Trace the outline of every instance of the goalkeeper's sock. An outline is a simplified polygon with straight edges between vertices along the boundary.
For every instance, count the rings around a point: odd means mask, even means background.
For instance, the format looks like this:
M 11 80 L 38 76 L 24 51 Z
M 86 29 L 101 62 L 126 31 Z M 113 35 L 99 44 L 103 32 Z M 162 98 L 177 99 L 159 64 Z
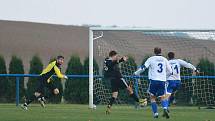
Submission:
M 157 106 L 156 102 L 151 102 L 152 113 L 153 112 L 155 115 L 157 112 Z
M 116 99 L 115 97 L 111 97 L 109 101 L 109 104 L 108 105 L 112 106 Z
M 139 100 L 138 96 L 134 93 L 130 95 L 136 102 L 139 102 Z
M 37 98 L 35 97 L 37 96 L 33 95 L 31 97 L 27 99 L 26 103 L 23 105 L 27 106 Z
M 161 106 L 162 104 L 163 109 L 168 109 L 169 101 L 166 99 L 165 99 L 161 101 Z
M 43 95 L 42 94 L 39 96 L 35 98 L 39 101 L 43 101 L 43 99 L 45 99 Z
M 43 96 L 40 98 L 42 99 L 40 100 L 45 102 L 46 101 L 44 96 Z

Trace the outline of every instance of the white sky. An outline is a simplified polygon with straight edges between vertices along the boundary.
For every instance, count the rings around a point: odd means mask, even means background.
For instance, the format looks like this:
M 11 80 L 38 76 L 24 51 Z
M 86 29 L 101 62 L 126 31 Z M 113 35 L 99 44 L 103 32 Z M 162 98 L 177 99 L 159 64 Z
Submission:
M 111 25 L 126 26 L 152 27 L 155 28 L 199 28 L 197 29 L 206 28 L 215 28 L 215 0 L 0 0 L 0 19 L 3 20 L 29 21 L 36 22 L 48 23 L 61 24 L 72 25 L 91 24 L 107 26 Z

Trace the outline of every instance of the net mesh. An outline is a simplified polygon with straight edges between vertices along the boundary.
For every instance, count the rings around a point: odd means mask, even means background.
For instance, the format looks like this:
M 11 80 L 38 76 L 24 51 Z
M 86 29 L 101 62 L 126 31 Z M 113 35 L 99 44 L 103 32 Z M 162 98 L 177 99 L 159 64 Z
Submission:
M 183 105 L 193 104 L 208 105 L 215 105 L 215 78 L 208 78 L 208 76 L 215 76 L 215 69 L 214 65 L 215 59 L 215 31 L 203 30 L 205 31 L 178 31 L 166 30 L 162 31 L 156 30 L 158 31 L 143 30 L 145 31 L 93 31 L 94 41 L 94 58 L 97 63 L 99 68 L 96 70 L 94 70 L 94 74 L 98 75 L 102 75 L 103 65 L 104 60 L 108 55 L 109 51 L 115 50 L 121 55 L 126 55 L 130 58 L 127 62 L 120 64 L 120 68 L 123 75 L 124 75 L 127 82 L 132 84 L 134 89 L 138 94 L 140 98 L 148 98 L 147 89 L 149 84 L 147 78 L 143 77 L 144 78 L 135 79 L 130 77 L 136 70 L 138 66 L 144 63 L 147 58 L 153 54 L 153 47 L 161 47 L 163 55 L 166 56 L 169 51 L 175 52 L 177 58 L 183 59 L 193 64 L 199 68 L 201 72 L 199 75 L 193 75 L 192 71 L 183 67 L 180 75 L 188 77 L 186 78 L 182 78 L 182 86 L 176 95 L 177 103 Z M 94 102 L 101 104 L 107 104 L 111 96 L 110 83 L 102 78 L 97 78 L 97 76 L 94 80 Z M 129 97 L 126 90 L 120 90 L 119 94 L 119 98 L 116 100 L 117 104 L 132 104 L 133 101 Z M 143 76 L 147 76 L 147 70 L 141 75 Z M 102 35 L 102 37 L 98 38 L 97 37 Z M 197 77 L 202 76 L 201 79 Z

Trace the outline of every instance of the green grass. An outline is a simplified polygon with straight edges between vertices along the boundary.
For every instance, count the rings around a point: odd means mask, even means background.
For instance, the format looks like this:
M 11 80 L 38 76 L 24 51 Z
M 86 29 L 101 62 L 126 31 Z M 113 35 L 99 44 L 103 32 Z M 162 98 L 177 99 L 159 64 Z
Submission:
M 153 120 L 160 121 L 165 121 L 168 120 L 164 118 L 160 116 L 159 119 L 153 119 L 152 116 L 150 108 L 148 107 L 145 109 L 137 110 L 132 107 L 124 106 L 114 106 L 110 115 L 106 115 L 105 112 L 105 106 L 97 106 L 97 110 L 89 110 L 87 105 L 83 105 L 61 104 L 48 104 L 46 108 L 44 109 L 39 106 L 39 104 L 34 104 L 30 107 L 28 111 L 25 111 L 20 108 L 15 107 L 14 104 L 0 104 L 0 121 L 155 121 Z M 215 121 L 215 110 L 211 109 L 212 110 L 206 109 L 200 109 L 200 110 L 196 107 L 171 107 L 171 118 L 167 121 Z M 160 108 L 160 115 L 162 115 L 162 112 Z

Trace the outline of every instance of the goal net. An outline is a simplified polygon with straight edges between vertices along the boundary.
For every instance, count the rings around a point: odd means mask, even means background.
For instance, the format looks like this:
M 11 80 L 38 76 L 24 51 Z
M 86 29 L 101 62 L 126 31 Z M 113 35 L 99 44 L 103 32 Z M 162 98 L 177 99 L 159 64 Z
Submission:
M 163 55 L 167 57 L 167 53 L 171 51 L 175 52 L 177 58 L 183 59 L 195 65 L 200 71 L 199 75 L 194 75 L 191 70 L 184 68 L 181 69 L 182 80 L 182 85 L 180 89 L 176 94 L 177 105 L 194 105 L 213 106 L 215 103 L 215 68 L 214 64 L 215 60 L 215 30 L 147 30 L 136 28 L 90 28 L 90 43 L 92 44 L 91 49 L 91 54 L 93 54 L 94 62 L 94 68 L 93 86 L 91 82 L 90 87 L 94 86 L 93 87 L 93 92 L 90 88 L 91 98 L 93 94 L 93 104 L 107 104 L 111 95 L 110 81 L 109 82 L 103 78 L 103 63 L 105 58 L 108 57 L 108 53 L 112 50 L 116 50 L 120 55 L 125 55 L 129 57 L 128 61 L 120 64 L 120 69 L 126 81 L 132 85 L 135 93 L 137 93 L 140 98 L 145 98 L 149 99 L 147 92 L 149 82 L 147 76 L 148 71 L 146 70 L 140 77 L 136 78 L 132 76 L 136 69 L 145 62 L 147 58 L 153 55 L 153 47 L 161 47 Z M 128 105 L 133 104 L 133 100 L 129 97 L 126 90 L 120 90 L 118 100 L 117 98 L 116 104 L 124 104 Z M 92 100 L 90 103 L 92 104 Z

